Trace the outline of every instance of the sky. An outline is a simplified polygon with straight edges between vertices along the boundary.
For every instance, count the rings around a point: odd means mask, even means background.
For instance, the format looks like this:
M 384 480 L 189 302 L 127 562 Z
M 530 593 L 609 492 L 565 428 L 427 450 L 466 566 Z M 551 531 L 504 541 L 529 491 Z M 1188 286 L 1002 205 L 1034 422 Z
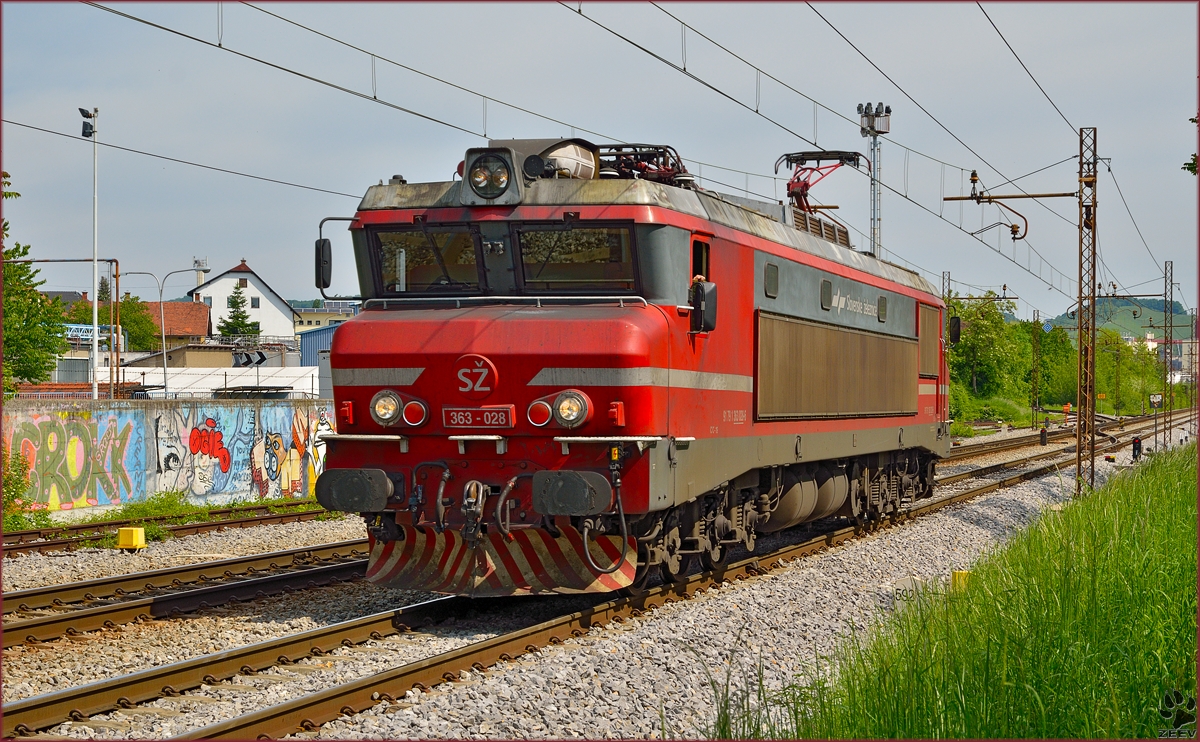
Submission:
M 91 258 L 93 143 L 80 137 L 80 108 L 99 107 L 99 142 L 292 184 L 248 178 L 101 146 L 97 157 L 100 257 L 116 257 L 123 272 L 186 270 L 198 256 L 219 273 L 244 259 L 282 296 L 314 299 L 312 248 L 322 217 L 352 215 L 367 187 L 400 173 L 410 182 L 449 180 L 465 150 L 493 138 L 566 137 L 672 145 L 707 189 L 782 199 L 788 173 L 772 174 L 780 154 L 817 149 L 868 151 L 858 127 L 857 104 L 872 100 L 892 106 L 891 133 L 882 141 L 882 243 L 886 260 L 917 266 L 937 287 L 945 270 L 963 295 L 1006 286 L 1022 318 L 1057 315 L 1074 304 L 1078 243 L 1075 198 L 1005 201 L 1028 220 L 1027 239 L 1013 242 L 997 206 L 949 203 L 974 168 L 993 193 L 1062 193 L 1076 190 L 1080 127 L 1095 127 L 1102 168 L 1097 188 L 1100 277 L 1124 293 L 1162 293 L 1162 262 L 1170 259 L 1185 307 L 1197 305 L 1197 179 L 1180 168 L 1197 148 L 1197 3 L 777 3 L 363 4 L 121 3 L 104 6 L 169 29 L 163 30 L 88 4 L 3 2 L 0 7 L 3 36 L 0 161 L 22 198 L 2 203 L 13 240 L 32 246 L 31 258 Z M 813 188 L 814 201 L 835 206 L 858 248 L 868 245 L 869 178 L 844 167 Z M 357 293 L 345 226 L 335 221 L 325 231 L 335 244 L 334 292 Z M 45 289 L 89 290 L 90 265 L 49 265 Z M 157 285 L 145 276 L 127 276 L 121 288 L 157 300 Z M 195 277 L 185 272 L 167 280 L 166 298 L 183 296 Z

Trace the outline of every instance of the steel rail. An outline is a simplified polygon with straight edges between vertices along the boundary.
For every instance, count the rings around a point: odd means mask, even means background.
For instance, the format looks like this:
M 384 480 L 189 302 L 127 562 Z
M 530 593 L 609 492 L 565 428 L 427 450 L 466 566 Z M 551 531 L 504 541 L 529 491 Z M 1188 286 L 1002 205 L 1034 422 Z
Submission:
M 1040 443 L 1040 432 L 1026 435 L 1018 436 L 995 441 L 976 443 L 953 449 L 942 460 L 947 462 L 1036 444 Z M 1139 424 L 1144 421 L 1151 419 L 1151 415 L 1126 418 L 1123 422 L 1111 422 L 1098 427 L 1098 430 L 1110 430 L 1115 427 L 1122 427 L 1133 424 Z M 1048 432 L 1048 441 L 1074 437 L 1075 433 L 1073 429 Z
M 304 658 L 323 655 L 334 649 L 434 624 L 462 612 L 467 606 L 481 602 L 467 598 L 450 596 L 411 606 L 317 628 L 294 635 L 253 644 L 66 689 L 32 697 L 3 705 L 3 736 L 28 735 L 61 723 L 131 706 L 166 696 L 177 696 L 183 691 L 278 665 L 286 666 Z
M 73 534 L 110 531 L 117 528 L 137 523 L 163 523 L 177 518 L 192 517 L 192 514 L 150 516 L 136 519 L 113 520 L 87 523 L 67 523 L 46 528 L 7 532 L 3 534 L 3 543 L 5 547 L 15 544 L 29 542 L 41 539 L 48 539 L 66 534 Z M 206 517 L 258 513 L 269 514 L 272 508 L 296 508 L 314 504 L 315 500 L 307 498 L 302 500 L 287 501 L 274 505 L 266 505 L 250 504 L 209 510 Z M 198 513 L 194 515 L 205 515 Z
M 7 649 L 25 642 L 39 642 L 132 622 L 139 619 L 163 618 L 223 604 L 230 601 L 258 599 L 290 590 L 319 586 L 364 577 L 367 559 L 359 559 L 326 566 L 302 567 L 278 574 L 219 584 L 214 586 L 71 611 L 60 614 L 6 622 L 3 626 L 3 648 Z
M 366 556 L 366 539 L 352 540 L 220 560 L 195 563 L 135 573 L 124 574 L 65 584 L 51 585 L 4 593 L 4 600 L 6 612 L 34 610 L 40 608 L 58 607 L 79 602 L 97 600 L 139 591 L 181 587 L 187 584 L 215 580 L 220 580 L 261 570 L 273 570 L 293 568 L 310 560 L 320 561 Z
M 277 513 L 234 519 L 226 519 L 165 526 L 164 529 L 176 536 L 183 536 L 234 528 L 244 528 L 262 525 L 278 524 L 313 520 L 328 516 L 328 512 L 322 508 L 284 513 Z M 3 546 L 4 557 L 28 553 L 43 553 L 68 550 L 87 542 L 102 538 L 105 534 L 98 534 L 31 542 L 8 544 Z
M 975 468 L 962 472 L 942 476 L 935 479 L 935 484 L 947 484 L 978 477 L 1013 468 L 1042 459 L 1063 455 L 1074 452 L 1074 445 L 995 464 Z M 1135 425 L 1130 425 L 1128 431 L 1119 431 L 1119 433 L 1125 433 L 1142 431 L 1151 427 L 1151 423 L 1147 421 L 1142 421 Z M 1103 434 L 1115 441 L 1116 437 L 1108 433 Z
M 500 661 L 537 651 L 540 646 L 559 643 L 571 635 L 580 636 L 590 628 L 638 615 L 651 608 L 693 596 L 697 591 L 734 579 L 743 579 L 761 574 L 788 561 L 837 545 L 862 533 L 854 527 L 842 527 L 764 556 L 753 556 L 717 570 L 690 576 L 684 582 L 664 585 L 639 596 L 621 598 L 507 634 L 414 662 L 189 732 L 175 739 L 229 739 L 276 738 L 314 729 L 338 717 L 358 713 L 384 701 L 393 701 L 412 688 L 424 688 L 455 680 L 460 671 L 470 669 L 481 670 Z M 1070 462 L 1050 463 L 912 508 L 887 522 L 890 526 L 1050 472 Z M 1117 450 L 1129 441 L 1111 444 L 1102 450 Z

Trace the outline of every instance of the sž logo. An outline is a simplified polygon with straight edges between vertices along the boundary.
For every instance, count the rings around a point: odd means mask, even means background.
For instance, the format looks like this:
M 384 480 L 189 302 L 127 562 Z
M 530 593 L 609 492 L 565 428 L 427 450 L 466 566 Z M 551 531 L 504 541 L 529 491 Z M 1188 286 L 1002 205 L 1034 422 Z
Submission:
M 473 400 L 482 400 L 489 396 L 498 384 L 498 373 L 493 363 L 484 356 L 476 354 L 466 354 L 457 359 L 453 368 L 453 373 L 457 389 L 465 398 Z

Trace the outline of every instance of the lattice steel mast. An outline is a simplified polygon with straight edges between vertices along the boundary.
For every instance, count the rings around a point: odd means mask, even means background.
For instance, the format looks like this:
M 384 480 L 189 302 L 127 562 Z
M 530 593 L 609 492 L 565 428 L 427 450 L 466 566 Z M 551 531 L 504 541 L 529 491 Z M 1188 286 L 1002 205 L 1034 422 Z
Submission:
M 1174 354 L 1173 333 L 1173 261 L 1164 261 L 1164 368 L 1163 385 L 1165 414 L 1164 419 L 1164 425 L 1166 448 L 1170 447 L 1172 412 L 1173 404 L 1172 363 Z
M 1079 177 L 1079 245 L 1077 334 L 1078 352 L 1076 448 L 1076 496 L 1082 495 L 1085 484 L 1090 489 L 1094 488 L 1095 480 L 1094 460 L 1095 454 L 1095 400 L 1096 388 L 1095 365 L 1096 327 L 1096 242 L 1097 130 L 1093 128 L 1080 128 Z

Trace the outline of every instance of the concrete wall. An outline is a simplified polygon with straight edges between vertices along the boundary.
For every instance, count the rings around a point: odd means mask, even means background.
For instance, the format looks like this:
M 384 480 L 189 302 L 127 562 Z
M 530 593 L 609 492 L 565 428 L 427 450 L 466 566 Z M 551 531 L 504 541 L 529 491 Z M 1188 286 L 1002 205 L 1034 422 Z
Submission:
M 190 400 L 102 401 L 12 400 L 3 405 L 3 442 L 23 454 L 31 467 L 29 499 L 36 507 L 53 511 L 111 505 L 141 500 L 159 491 L 184 490 L 197 503 L 220 503 L 234 499 L 312 496 L 317 475 L 323 470 L 325 445 L 316 436 L 335 429 L 332 400 L 241 401 Z

